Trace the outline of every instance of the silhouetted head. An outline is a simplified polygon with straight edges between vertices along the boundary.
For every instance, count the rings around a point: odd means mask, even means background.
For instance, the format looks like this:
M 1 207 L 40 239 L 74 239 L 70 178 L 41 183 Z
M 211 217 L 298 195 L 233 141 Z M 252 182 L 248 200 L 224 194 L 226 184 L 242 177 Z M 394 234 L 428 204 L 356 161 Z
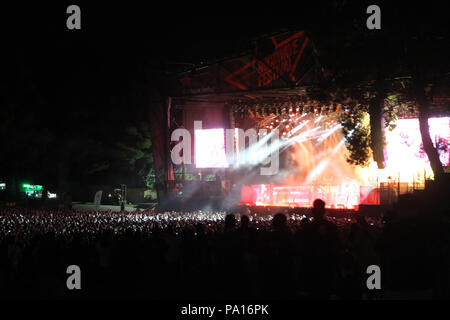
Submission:
M 169 234 L 173 234 L 174 232 L 174 230 L 172 226 L 170 225 L 168 225 L 165 229 L 165 233 Z
M 320 199 L 316 199 L 315 201 L 314 199 L 312 213 L 314 218 L 316 219 L 320 219 L 324 217 L 325 213 L 325 203 L 324 201 Z
M 249 224 L 249 217 L 246 215 L 242 215 L 240 219 L 241 228 L 248 228 Z
M 152 235 L 154 236 L 158 236 L 160 235 L 160 231 L 161 231 L 159 227 L 155 225 L 152 229 Z M 128 230 L 130 230 L 130 234 L 133 234 L 134 232 L 134 230 L 130 229 Z
M 365 228 L 367 228 L 369 226 L 364 216 L 361 216 L 357 218 L 357 224 L 362 227 Z
M 102 245 L 109 245 L 112 239 L 112 232 L 109 230 L 105 230 L 102 235 L 101 237 L 101 241 Z
M 301 223 L 301 227 L 303 228 L 307 227 L 310 223 L 310 220 L 309 219 L 305 217 L 306 218 L 302 218 Z
M 234 229 L 236 221 L 234 214 L 227 214 L 225 218 L 225 229 L 228 230 Z
M 286 226 L 287 225 L 287 221 L 286 216 L 282 213 L 277 213 L 273 218 L 272 223 L 273 229 L 277 231 L 283 230 Z
M 204 235 L 204 225 L 201 223 L 197 223 L 195 226 L 196 231 L 197 235 Z

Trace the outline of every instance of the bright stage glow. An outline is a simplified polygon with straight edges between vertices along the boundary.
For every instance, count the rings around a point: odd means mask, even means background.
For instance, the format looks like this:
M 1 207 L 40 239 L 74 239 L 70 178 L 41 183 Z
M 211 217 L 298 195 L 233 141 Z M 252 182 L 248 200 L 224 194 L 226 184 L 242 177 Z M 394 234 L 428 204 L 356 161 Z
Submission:
M 347 151 L 341 125 L 338 121 L 337 115 L 321 116 L 306 115 L 289 124 L 288 138 L 281 139 L 279 146 L 280 152 L 285 151 L 283 177 L 274 177 L 273 184 L 248 186 L 242 189 L 242 202 L 268 206 L 295 206 L 310 207 L 315 198 L 323 198 L 329 208 L 341 208 L 352 209 L 358 206 L 360 198 L 359 185 L 366 185 L 356 168 L 347 162 Z M 257 152 L 252 152 L 252 156 L 259 156 Z
M 385 134 L 387 143 L 386 148 L 387 159 L 386 162 L 386 168 L 382 172 L 384 180 L 389 176 L 396 178 L 399 176 L 401 182 L 412 182 L 414 176 L 423 175 L 425 170 L 427 176 L 432 176 L 432 171 L 426 154 L 423 150 L 421 137 L 418 119 L 401 119 L 396 122 L 396 128 L 392 131 L 386 130 Z M 450 166 L 449 155 L 450 129 L 450 117 L 443 117 L 439 118 L 429 118 L 430 136 L 436 147 L 437 143 L 442 148 L 439 152 L 441 161 L 444 166 Z
M 408 187 L 405 192 L 423 186 L 424 178 L 432 178 L 432 173 L 427 156 L 423 151 L 418 119 L 401 119 L 396 122 L 396 127 L 393 131 L 386 130 L 386 168 L 380 170 L 372 159 L 366 167 L 354 166 L 347 162 L 348 151 L 345 146 L 342 128 L 333 116 L 317 117 L 309 116 L 294 124 L 286 139 L 279 144 L 280 150 L 287 150 L 289 166 L 284 168 L 284 178 L 276 179 L 272 184 L 247 186 L 243 191 L 242 198 L 243 202 L 271 206 L 311 206 L 314 198 L 321 198 L 325 200 L 328 207 L 337 208 L 356 208 L 360 203 L 371 204 L 378 203 L 377 189 L 381 183 L 388 183 L 397 193 L 402 183 L 402 188 Z M 450 166 L 449 144 L 450 140 L 450 117 L 429 119 L 430 133 L 432 141 L 438 146 L 441 161 L 444 166 Z M 369 127 L 370 120 L 368 114 L 358 126 Z M 256 152 L 253 156 L 260 156 Z
M 202 130 L 195 130 L 195 160 L 197 168 L 227 168 L 228 166 L 227 160 L 226 158 L 224 129 L 204 129 Z

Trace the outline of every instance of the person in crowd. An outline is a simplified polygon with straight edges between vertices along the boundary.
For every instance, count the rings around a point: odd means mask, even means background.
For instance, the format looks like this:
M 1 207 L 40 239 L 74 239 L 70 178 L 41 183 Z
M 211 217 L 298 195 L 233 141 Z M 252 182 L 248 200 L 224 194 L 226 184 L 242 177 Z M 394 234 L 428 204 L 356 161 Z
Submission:
M 329 299 L 335 284 L 339 252 L 339 234 L 337 226 L 332 222 L 326 219 L 326 215 L 325 202 L 320 199 L 316 199 L 313 203 L 312 213 L 313 221 L 307 226 L 307 239 L 303 239 L 307 242 L 307 249 L 305 250 L 304 269 L 304 282 L 307 289 L 313 298 L 325 299 Z

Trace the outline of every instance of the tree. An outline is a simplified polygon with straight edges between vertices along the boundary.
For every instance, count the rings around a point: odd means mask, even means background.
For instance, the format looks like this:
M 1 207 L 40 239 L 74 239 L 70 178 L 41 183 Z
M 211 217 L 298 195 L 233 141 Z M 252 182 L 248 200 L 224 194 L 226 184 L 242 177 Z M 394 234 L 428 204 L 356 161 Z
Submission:
M 417 105 L 419 110 L 419 126 L 422 140 L 423 148 L 429 160 L 436 181 L 442 181 L 445 175 L 442 163 L 441 163 L 437 147 L 434 146 L 430 135 L 430 130 L 428 121 L 430 112 L 428 107 L 429 103 L 429 98 L 425 90 L 430 91 L 425 86 L 424 82 L 417 74 L 414 78 L 416 98 Z
M 134 124 L 128 124 L 124 133 L 117 144 L 123 158 L 129 165 L 131 169 L 140 177 L 142 183 L 148 188 L 154 188 L 155 182 L 155 177 L 153 165 L 153 156 L 151 150 L 152 145 L 150 137 L 150 126 L 145 122 L 142 121 Z
M 367 110 L 367 108 L 361 105 L 353 105 L 343 112 L 340 119 L 340 122 L 342 126 L 347 148 L 349 152 L 347 160 L 350 164 L 362 166 L 367 165 L 372 154 L 370 146 L 371 142 L 369 116 Z
M 423 149 L 427 155 L 436 181 L 442 181 L 445 175 L 443 167 L 439 157 L 438 149 L 433 144 L 430 134 L 428 120 L 430 116 L 430 112 L 429 107 L 432 88 L 426 80 L 427 71 L 430 72 L 429 50 L 433 48 L 430 43 L 429 39 L 420 31 L 416 39 L 409 42 L 409 48 L 411 52 L 408 58 L 409 65 L 412 75 L 412 82 L 413 96 L 419 111 L 419 126 L 423 145 Z

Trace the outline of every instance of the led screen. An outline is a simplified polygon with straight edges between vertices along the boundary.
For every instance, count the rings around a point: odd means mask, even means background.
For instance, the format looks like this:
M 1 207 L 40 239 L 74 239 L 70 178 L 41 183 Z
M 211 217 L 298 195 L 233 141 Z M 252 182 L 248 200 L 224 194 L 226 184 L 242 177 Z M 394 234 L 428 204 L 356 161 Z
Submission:
M 400 172 L 407 171 L 418 171 L 429 166 L 429 161 L 423 149 L 418 119 L 401 119 L 396 122 L 396 128 L 392 131 L 386 130 L 386 138 L 387 166 Z M 440 118 L 429 118 L 430 135 L 433 143 L 437 146 L 441 161 L 444 166 L 449 166 L 450 117 L 442 117 Z
M 226 159 L 225 142 L 224 129 L 204 129 L 202 130 L 195 130 L 195 160 L 197 168 L 225 168 L 229 166 Z

